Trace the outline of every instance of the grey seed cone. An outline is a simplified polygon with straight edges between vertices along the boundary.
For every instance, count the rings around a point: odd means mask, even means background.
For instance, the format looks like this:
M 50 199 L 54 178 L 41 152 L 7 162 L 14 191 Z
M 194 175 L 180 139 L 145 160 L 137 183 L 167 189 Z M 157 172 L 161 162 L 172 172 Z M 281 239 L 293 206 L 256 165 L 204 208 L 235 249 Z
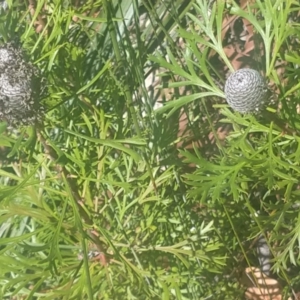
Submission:
M 22 124 L 24 125 L 33 124 L 39 120 L 43 113 L 43 106 L 39 103 L 43 88 L 43 81 L 37 69 L 30 63 L 26 61 L 21 50 L 10 43 L 7 44 L 0 46 L 0 119 L 8 122 L 9 126 L 12 126 Z
M 268 88 L 266 83 L 264 79 L 257 70 L 250 69 L 245 68 L 236 71 L 230 75 L 225 84 L 225 93 L 226 99 L 228 103 L 232 109 L 241 113 L 256 113 L 262 110 L 268 99 Z
M 256 249 L 257 247 L 258 258 L 261 270 L 264 273 L 268 276 L 270 275 L 271 267 L 271 261 L 272 255 L 267 242 L 264 236 L 262 235 L 261 234 L 257 242 Z

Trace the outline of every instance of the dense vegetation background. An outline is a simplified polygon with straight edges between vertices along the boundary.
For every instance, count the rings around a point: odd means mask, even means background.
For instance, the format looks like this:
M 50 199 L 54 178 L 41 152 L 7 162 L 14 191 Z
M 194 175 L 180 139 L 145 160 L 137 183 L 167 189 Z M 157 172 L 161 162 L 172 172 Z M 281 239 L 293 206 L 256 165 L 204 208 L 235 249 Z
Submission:
M 300 217 L 299 212 L 300 144 L 298 107 L 299 99 L 299 1 L 252 1 L 164 0 L 160 1 L 138 0 L 61 1 L 57 0 L 19 1 L 1 1 L 0 32 L 3 43 L 18 39 L 29 58 L 42 72 L 48 83 L 49 96 L 42 101 L 47 108 L 43 125 L 7 130 L 5 123 L 1 123 L 0 216 L 0 299 L 243 299 L 247 284 L 241 279 L 246 267 L 260 267 L 255 241 L 262 233 L 272 254 L 272 278 L 281 285 L 271 299 L 287 297 L 300 291 L 299 274 Z M 262 72 L 270 84 L 276 104 L 268 109 L 291 129 L 286 132 L 261 116 L 242 116 L 231 111 L 224 102 L 223 85 L 230 71 L 248 65 Z

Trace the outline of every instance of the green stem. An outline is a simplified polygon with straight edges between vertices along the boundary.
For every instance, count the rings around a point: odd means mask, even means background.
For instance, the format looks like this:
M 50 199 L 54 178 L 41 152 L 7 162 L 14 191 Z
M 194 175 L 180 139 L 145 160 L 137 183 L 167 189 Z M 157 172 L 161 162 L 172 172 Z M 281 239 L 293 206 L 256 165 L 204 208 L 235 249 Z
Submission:
M 107 20 L 108 28 L 113 47 L 117 62 L 118 67 L 120 65 L 123 70 L 125 75 L 125 70 L 123 62 L 119 48 L 116 35 L 115 26 L 112 19 L 110 3 L 109 5 L 107 1 L 108 0 L 104 0 L 103 3 L 107 10 Z M 133 105 L 132 96 L 129 87 L 127 83 L 124 83 L 123 88 L 124 86 L 124 91 L 127 104 L 129 108 L 132 119 L 138 136 L 141 137 L 141 132 Z
M 114 51 L 116 57 L 117 65 L 121 67 L 123 74 L 126 74 L 126 69 L 124 64 L 124 60 L 122 58 L 117 40 L 116 31 L 113 19 L 111 7 L 107 0 L 103 0 L 104 6 L 107 11 L 107 20 L 108 28 L 113 47 Z M 134 125 L 138 138 L 142 138 L 142 134 L 134 108 L 134 104 L 132 98 L 132 94 L 130 90 L 129 86 L 127 82 L 123 82 L 124 93 L 127 105 L 129 109 Z M 146 164 L 147 170 L 151 179 L 153 185 L 156 192 L 156 186 L 155 182 L 148 159 L 144 153 L 144 157 Z

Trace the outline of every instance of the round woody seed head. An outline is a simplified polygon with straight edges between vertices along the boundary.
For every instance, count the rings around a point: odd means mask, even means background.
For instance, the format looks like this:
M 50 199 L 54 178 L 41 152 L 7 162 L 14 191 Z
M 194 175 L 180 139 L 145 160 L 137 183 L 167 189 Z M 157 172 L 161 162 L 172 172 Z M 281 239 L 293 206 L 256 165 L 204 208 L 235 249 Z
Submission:
M 225 93 L 226 99 L 228 103 L 232 109 L 241 113 L 256 113 L 260 111 L 263 107 L 268 99 L 268 88 L 266 83 L 264 79 L 258 71 L 252 69 L 248 69 L 244 68 L 236 71 L 230 75 L 225 84 Z
M 6 120 L 10 126 L 21 124 L 25 125 L 32 124 L 39 120 L 43 113 L 43 106 L 39 103 L 43 89 L 43 81 L 37 69 L 33 65 L 26 61 L 21 50 L 10 43 L 0 46 L 0 120 Z

